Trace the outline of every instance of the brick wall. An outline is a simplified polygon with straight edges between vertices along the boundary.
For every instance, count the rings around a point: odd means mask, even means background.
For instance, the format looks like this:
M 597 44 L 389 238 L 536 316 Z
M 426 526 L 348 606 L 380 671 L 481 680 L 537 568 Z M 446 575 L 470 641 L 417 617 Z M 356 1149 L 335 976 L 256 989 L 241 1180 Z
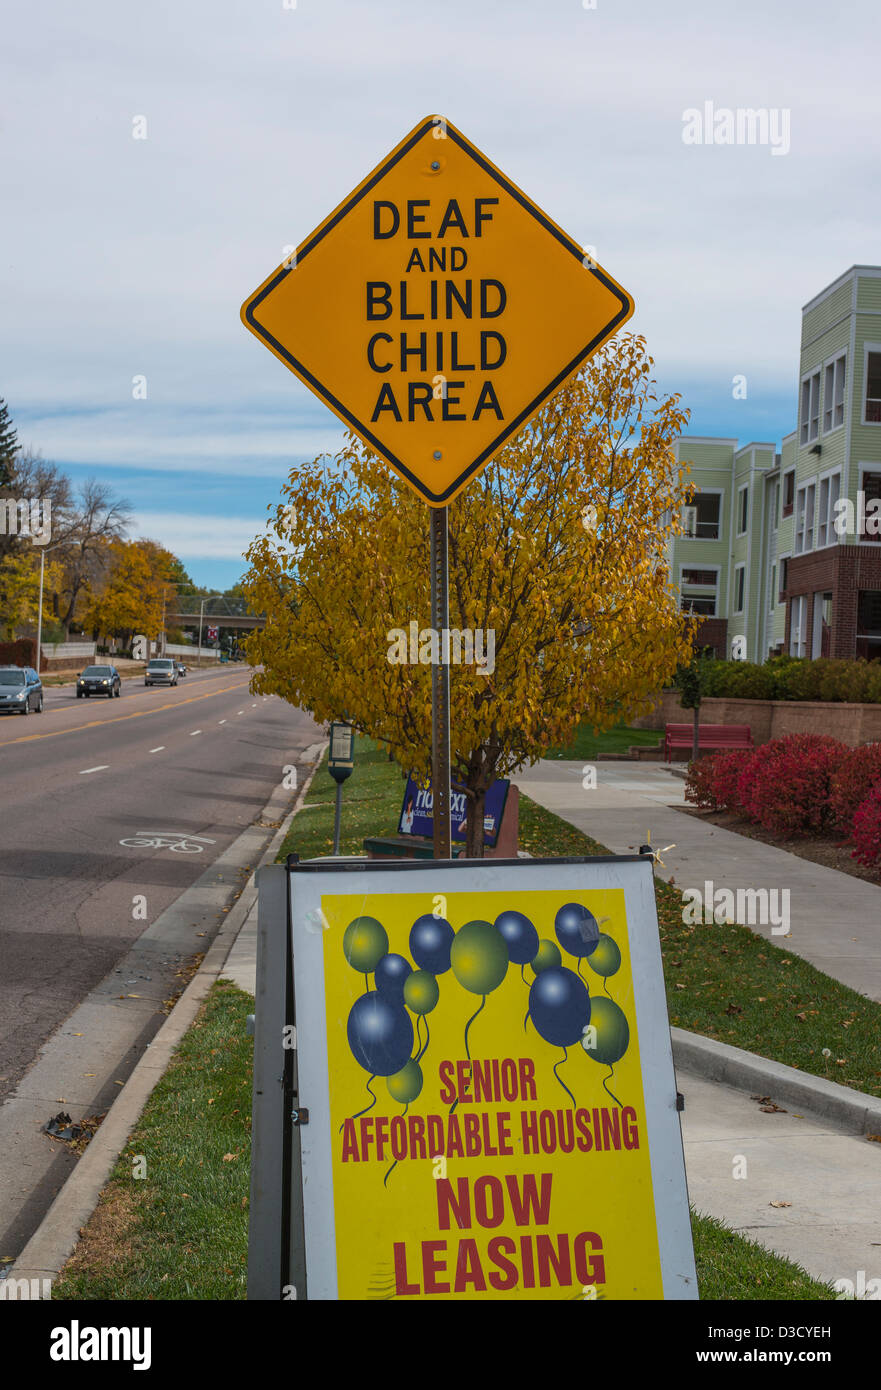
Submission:
M 703 700 L 700 709 L 700 724 L 749 724 L 756 745 L 794 733 L 819 733 L 828 734 L 851 746 L 881 740 L 881 704 L 863 704 L 840 702 L 814 702 L 747 700 L 710 697 Z M 633 720 L 634 727 L 662 730 L 666 723 L 690 722 L 692 712 L 682 710 L 677 691 L 664 691 L 652 714 Z
M 830 649 L 827 655 L 834 657 L 853 658 L 857 653 L 856 639 L 858 595 L 862 590 L 881 590 L 881 546 L 838 546 L 790 558 L 788 572 L 785 650 L 790 650 L 791 598 L 804 594 L 808 597 L 807 609 L 808 657 L 812 654 L 814 592 L 829 591 L 833 593 Z

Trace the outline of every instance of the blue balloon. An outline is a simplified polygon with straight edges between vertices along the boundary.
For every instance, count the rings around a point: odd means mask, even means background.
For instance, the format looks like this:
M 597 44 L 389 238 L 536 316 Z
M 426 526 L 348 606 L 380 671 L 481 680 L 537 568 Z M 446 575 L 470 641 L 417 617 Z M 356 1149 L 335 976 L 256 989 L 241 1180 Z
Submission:
M 347 1035 L 350 1048 L 357 1062 L 370 1074 L 386 1077 L 401 1071 L 411 1057 L 414 1038 L 412 1022 L 405 1009 L 374 991 L 360 996 L 352 1007 L 347 1022 Z
M 510 962 L 515 964 L 524 965 L 534 960 L 539 950 L 539 938 L 535 927 L 525 915 L 515 910 L 505 910 L 496 919 L 494 925 L 506 942 Z
M 375 968 L 375 988 L 383 995 L 396 1003 L 402 1004 L 404 984 L 407 977 L 413 972 L 410 963 L 401 955 L 389 953 L 380 959 Z
M 573 971 L 561 966 L 553 966 L 541 972 L 532 983 L 529 996 L 529 1015 L 537 1031 L 547 1042 L 559 1046 L 567 1047 L 581 1041 L 584 1029 L 590 1021 L 591 1003 L 588 991 L 581 979 Z
M 558 910 L 555 919 L 555 929 L 558 941 L 565 950 L 576 957 L 586 957 L 591 955 L 598 945 L 600 933 L 596 918 L 581 904 L 573 902 L 565 905 Z
M 453 928 L 447 920 L 429 913 L 417 918 L 411 929 L 409 937 L 410 952 L 419 967 L 436 975 L 444 973 L 451 968 L 451 949 L 455 935 Z

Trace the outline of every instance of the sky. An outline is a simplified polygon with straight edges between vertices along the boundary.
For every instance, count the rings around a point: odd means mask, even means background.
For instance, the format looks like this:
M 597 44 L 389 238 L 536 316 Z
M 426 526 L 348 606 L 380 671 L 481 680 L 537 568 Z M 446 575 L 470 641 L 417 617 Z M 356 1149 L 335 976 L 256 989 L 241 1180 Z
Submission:
M 632 294 L 637 308 L 627 330 L 645 335 L 660 389 L 681 394 L 692 415 L 688 433 L 777 442 L 795 425 L 801 307 L 853 264 L 881 264 L 877 43 L 875 0 L 843 0 L 833 8 L 816 0 L 594 0 L 364 0 L 43 0 L 6 11 L 0 60 L 0 278 L 0 385 L 23 443 L 64 468 L 76 481 L 97 476 L 133 504 L 136 534 L 149 535 L 177 553 L 197 583 L 224 589 L 247 568 L 241 554 L 259 532 L 291 467 L 343 442 L 337 418 L 243 327 L 240 304 L 412 127 L 433 112 L 447 116 Z M 761 108 L 777 113 L 777 145 L 685 143 L 686 111 Z M 735 396 L 734 377 L 746 377 L 746 399 Z

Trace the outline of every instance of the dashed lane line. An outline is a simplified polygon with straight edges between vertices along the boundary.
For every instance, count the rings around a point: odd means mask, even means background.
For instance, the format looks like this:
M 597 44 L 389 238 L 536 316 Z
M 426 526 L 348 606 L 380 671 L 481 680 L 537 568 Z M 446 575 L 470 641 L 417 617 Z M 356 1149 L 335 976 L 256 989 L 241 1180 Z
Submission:
M 35 741 L 78 733 L 82 730 L 123 721 L 144 717 L 170 709 L 177 708 L 181 705 L 211 698 L 217 695 L 239 689 L 248 684 L 248 682 L 241 682 L 234 685 L 196 696 L 174 701 L 145 710 L 101 720 L 90 721 L 70 729 L 53 731 L 48 733 L 26 736 L 0 743 L 0 749 L 23 742 Z
M 94 767 L 80 770 L 80 775 L 85 775 L 99 771 L 108 769 L 109 765 L 99 765 Z
M 154 753 L 165 750 L 165 746 L 163 745 L 149 750 L 151 754 Z

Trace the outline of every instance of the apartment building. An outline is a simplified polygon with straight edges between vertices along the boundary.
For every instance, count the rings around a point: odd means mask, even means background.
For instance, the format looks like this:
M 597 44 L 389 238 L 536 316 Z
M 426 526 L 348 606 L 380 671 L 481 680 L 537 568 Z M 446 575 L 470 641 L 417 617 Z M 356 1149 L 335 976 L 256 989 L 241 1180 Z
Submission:
M 797 426 L 780 442 L 753 442 L 740 446 L 736 439 L 682 436 L 676 443 L 677 460 L 690 464 L 695 496 L 685 510 L 686 535 L 673 539 L 668 552 L 672 580 L 679 590 L 683 608 L 701 615 L 698 643 L 720 654 L 761 661 L 773 652 L 788 651 L 791 655 L 881 658 L 881 266 L 854 266 L 803 307 Z

